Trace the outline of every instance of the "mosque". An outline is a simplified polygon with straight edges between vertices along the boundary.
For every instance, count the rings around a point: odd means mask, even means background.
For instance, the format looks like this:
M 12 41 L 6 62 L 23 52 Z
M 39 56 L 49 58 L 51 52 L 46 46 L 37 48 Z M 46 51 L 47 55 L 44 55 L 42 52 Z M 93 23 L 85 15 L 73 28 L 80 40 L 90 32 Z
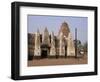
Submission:
M 50 33 L 49 32 L 47 28 L 45 28 L 42 34 L 40 32 L 38 28 L 37 31 L 34 35 L 33 33 L 34 36 L 32 37 L 35 39 L 31 40 L 33 43 L 33 45 L 31 45 L 31 49 L 33 57 L 33 58 L 37 59 L 38 58 L 57 58 L 61 57 L 65 58 L 69 56 L 73 56 L 71 57 L 75 56 L 75 47 L 71 32 L 69 26 L 66 22 L 63 22 L 61 25 L 57 35 L 55 37 L 54 32 Z M 30 49 L 28 49 L 28 53 L 30 53 Z

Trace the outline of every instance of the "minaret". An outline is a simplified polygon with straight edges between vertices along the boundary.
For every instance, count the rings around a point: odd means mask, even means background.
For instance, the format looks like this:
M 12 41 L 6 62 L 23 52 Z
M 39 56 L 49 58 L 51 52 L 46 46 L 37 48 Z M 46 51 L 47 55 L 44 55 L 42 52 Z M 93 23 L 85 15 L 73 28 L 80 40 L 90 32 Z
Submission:
M 59 55 L 61 56 L 65 56 L 67 51 L 68 50 L 65 51 L 67 43 L 66 37 L 67 38 L 70 31 L 69 26 L 65 21 L 64 21 L 61 25 L 58 35 L 59 39 Z
M 55 39 L 53 31 L 51 34 L 51 45 L 50 52 L 50 56 L 55 56 L 56 54 L 55 43 Z
M 69 33 L 68 37 L 67 41 L 68 39 L 67 50 L 67 56 L 75 56 L 75 48 L 74 44 L 71 33 Z
M 67 53 L 67 56 L 75 56 L 75 48 L 74 43 L 72 37 L 71 32 L 69 28 L 69 25 L 65 22 L 63 22 L 59 31 L 59 35 L 58 35 L 60 38 L 60 49 L 59 47 L 60 50 L 59 51 L 61 55 L 62 53 L 63 55 L 65 51 L 65 54 Z M 66 51 L 63 50 L 65 50 L 65 49 L 65 45 L 67 49 L 66 50 Z M 63 41 L 64 39 L 65 41 L 66 42 Z M 63 51 L 63 53 L 61 52 Z
M 42 44 L 50 45 L 50 41 L 48 29 L 46 28 L 45 27 L 43 34 L 42 40 Z
M 41 52 L 40 43 L 40 34 L 38 29 L 35 35 L 35 45 L 34 56 L 41 56 Z
M 65 47 L 63 34 L 64 33 L 60 32 L 59 41 L 59 56 L 65 56 Z
M 61 32 L 62 32 L 64 36 L 68 37 L 69 31 L 70 33 L 69 25 L 64 21 L 61 26 L 59 31 L 58 36 L 59 36 Z

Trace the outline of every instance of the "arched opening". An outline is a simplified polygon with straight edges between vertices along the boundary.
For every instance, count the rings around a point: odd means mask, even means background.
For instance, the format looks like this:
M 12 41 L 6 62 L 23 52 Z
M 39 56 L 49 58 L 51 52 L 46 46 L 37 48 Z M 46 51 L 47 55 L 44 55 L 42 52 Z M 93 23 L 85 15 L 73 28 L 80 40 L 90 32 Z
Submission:
M 46 44 L 42 44 L 41 47 L 41 58 L 47 58 L 50 50 L 50 47 Z
M 67 56 L 67 45 L 65 45 L 65 59 Z
M 47 58 L 47 50 L 42 50 L 41 54 L 41 58 Z

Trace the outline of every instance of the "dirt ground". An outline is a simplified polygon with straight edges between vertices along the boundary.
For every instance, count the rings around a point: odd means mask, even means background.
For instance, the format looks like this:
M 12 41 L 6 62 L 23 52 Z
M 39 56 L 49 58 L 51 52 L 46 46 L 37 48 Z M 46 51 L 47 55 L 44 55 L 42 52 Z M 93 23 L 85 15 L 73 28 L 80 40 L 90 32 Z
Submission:
M 43 59 L 39 59 L 37 60 L 35 59 L 31 61 L 28 61 L 28 66 L 45 66 L 58 65 L 69 65 L 82 64 L 87 64 L 88 62 L 88 60 L 87 55 L 85 55 L 81 58 L 62 58 L 54 59 L 56 58 L 51 59 L 47 58 Z

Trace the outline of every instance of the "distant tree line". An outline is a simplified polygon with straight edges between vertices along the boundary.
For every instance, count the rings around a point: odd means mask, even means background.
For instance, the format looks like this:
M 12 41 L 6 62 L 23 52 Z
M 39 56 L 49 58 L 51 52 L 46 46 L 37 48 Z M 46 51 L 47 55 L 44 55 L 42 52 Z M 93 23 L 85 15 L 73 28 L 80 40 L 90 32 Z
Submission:
M 85 53 L 88 52 L 88 43 L 86 42 L 82 44 L 80 40 L 77 40 L 77 50 L 79 51 L 83 50 Z M 74 39 L 74 45 L 76 41 Z

